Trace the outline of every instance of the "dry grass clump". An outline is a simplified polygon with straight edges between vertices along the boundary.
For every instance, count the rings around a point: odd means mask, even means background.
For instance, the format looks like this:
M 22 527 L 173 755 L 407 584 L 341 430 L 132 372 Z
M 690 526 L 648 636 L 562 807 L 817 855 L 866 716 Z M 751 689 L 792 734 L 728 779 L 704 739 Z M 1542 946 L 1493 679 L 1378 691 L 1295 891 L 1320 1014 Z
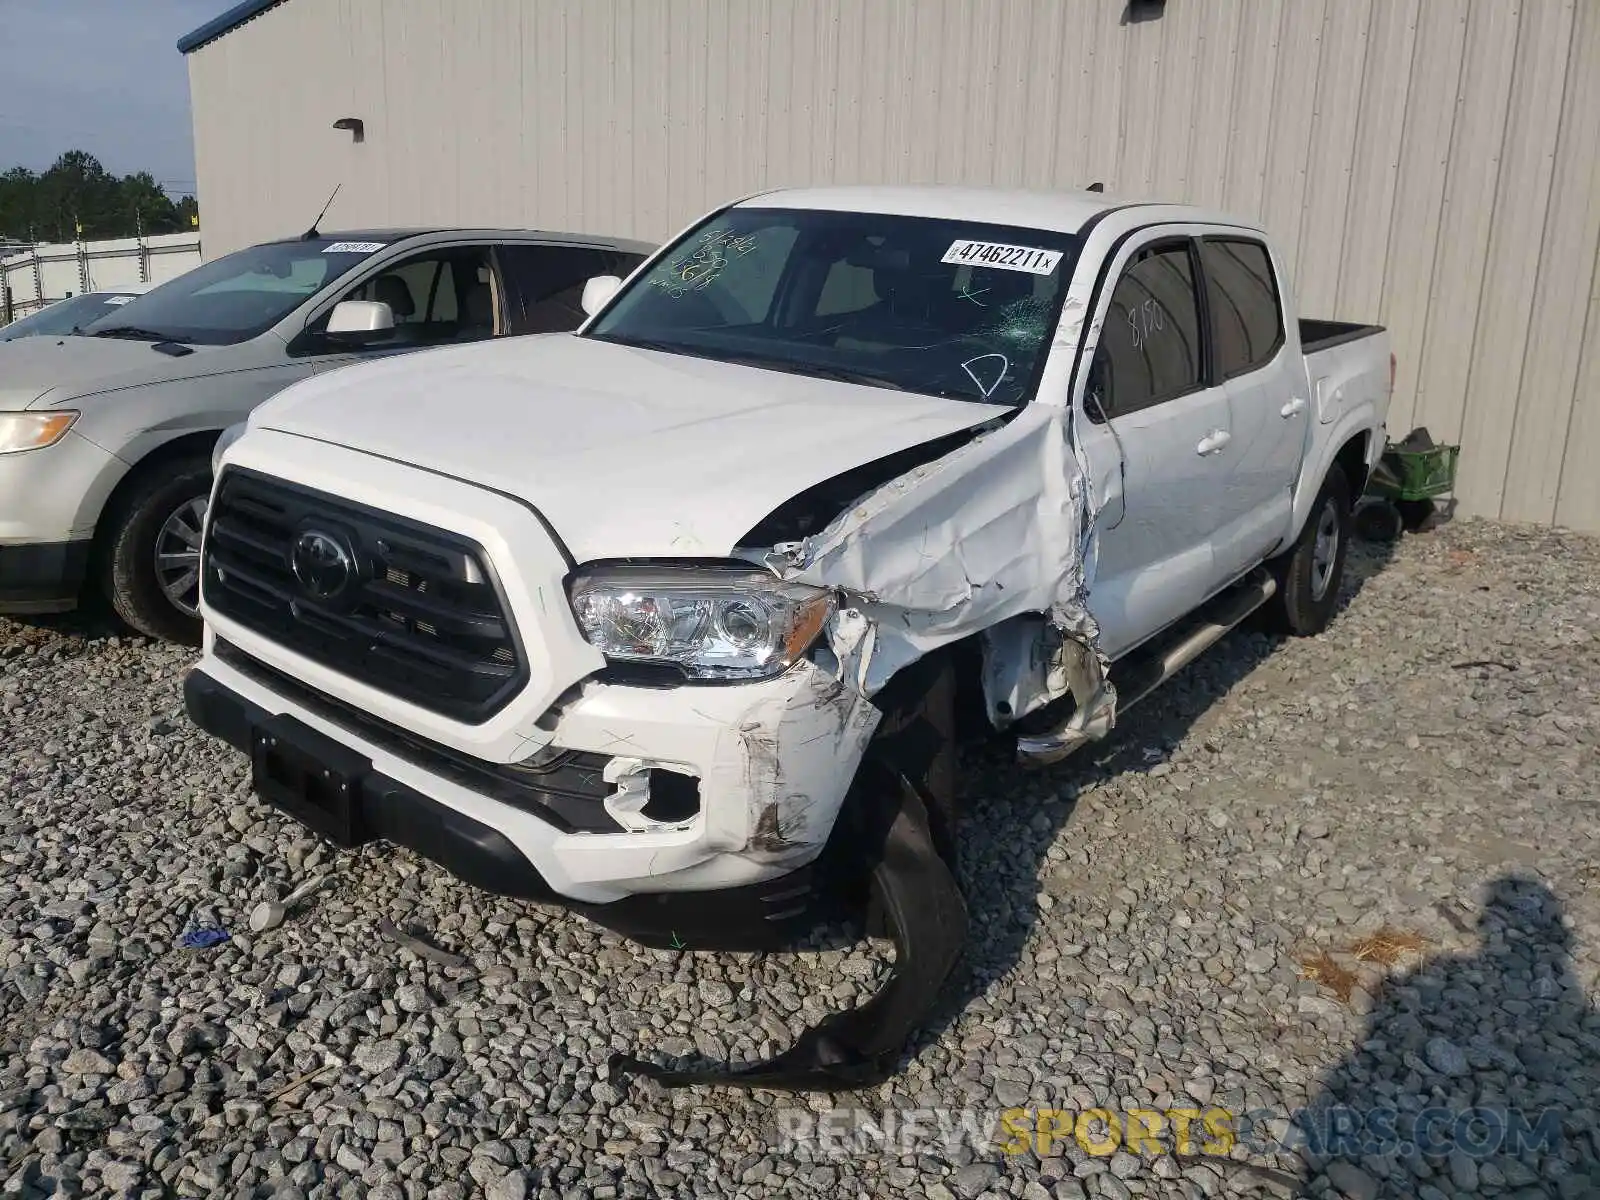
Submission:
M 1421 936 L 1411 932 L 1384 926 L 1373 934 L 1352 945 L 1350 952 L 1360 961 L 1377 963 L 1385 967 L 1393 967 L 1410 955 L 1419 955 L 1428 943 Z
M 1375 964 L 1387 969 L 1397 966 L 1409 956 L 1420 955 L 1428 943 L 1419 934 L 1384 926 L 1375 932 L 1353 943 L 1342 953 L 1358 962 Z M 1357 973 L 1341 963 L 1332 951 L 1323 949 L 1299 959 L 1300 976 L 1325 988 L 1342 1002 L 1348 1002 L 1353 991 L 1360 981 Z

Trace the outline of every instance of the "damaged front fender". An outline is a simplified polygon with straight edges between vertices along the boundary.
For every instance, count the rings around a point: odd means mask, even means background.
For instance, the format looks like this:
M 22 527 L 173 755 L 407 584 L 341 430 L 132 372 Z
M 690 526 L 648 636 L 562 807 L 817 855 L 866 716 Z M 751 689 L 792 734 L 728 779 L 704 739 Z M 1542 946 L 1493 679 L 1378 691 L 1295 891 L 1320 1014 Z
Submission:
M 1075 700 L 1072 739 L 1102 736 L 1115 724 L 1115 698 L 1088 598 L 1096 550 L 1096 526 L 1087 467 L 1072 435 L 1072 411 L 1042 404 L 1029 407 L 998 429 L 873 490 L 813 537 L 770 552 L 765 562 L 784 578 L 838 590 L 846 599 L 828 628 L 830 646 L 840 663 L 840 679 L 862 695 L 872 696 L 903 668 L 941 647 L 977 634 L 985 635 L 985 693 L 999 725 L 1071 692 Z
M 839 691 L 818 703 L 850 703 L 877 696 L 893 679 L 934 651 L 981 634 L 985 652 L 983 681 L 991 715 L 1003 724 L 1070 692 L 1076 704 L 1070 718 L 1050 736 L 1039 757 L 1063 754 L 1110 731 L 1115 721 L 1116 695 L 1088 601 L 1097 545 L 1089 470 L 1072 436 L 1070 409 L 1034 404 L 997 428 L 874 489 L 813 536 L 777 547 L 762 558 L 781 578 L 834 590 L 843 599 L 826 629 Z M 919 774 L 897 753 L 895 736 L 873 742 L 862 768 L 888 773 L 865 792 L 859 817 L 877 832 L 864 839 L 872 892 L 896 943 L 896 966 L 884 986 L 863 1006 L 831 1016 L 803 1033 L 792 1048 L 763 1063 L 677 1067 L 619 1055 L 611 1063 L 617 1074 L 643 1074 L 671 1086 L 710 1083 L 781 1089 L 844 1089 L 875 1085 L 894 1072 L 907 1039 L 934 1004 L 964 945 L 967 912 L 947 859 L 937 849 Z M 793 836 L 782 814 L 759 814 L 750 848 L 783 852 Z M 748 745 L 742 758 L 758 770 L 780 759 Z

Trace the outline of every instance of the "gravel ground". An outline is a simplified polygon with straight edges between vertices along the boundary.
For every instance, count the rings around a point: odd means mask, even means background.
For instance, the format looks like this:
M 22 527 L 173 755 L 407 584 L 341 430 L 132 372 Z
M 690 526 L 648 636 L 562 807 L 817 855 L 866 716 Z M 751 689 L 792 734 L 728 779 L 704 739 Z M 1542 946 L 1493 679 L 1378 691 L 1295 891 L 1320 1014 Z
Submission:
M 474 894 L 412 855 L 375 847 L 337 858 L 249 796 L 243 759 L 195 734 L 178 712 L 185 653 L 65 621 L 0 628 L 0 1194 L 588 1197 L 701 1194 L 1115 1197 L 1171 1195 L 1600 1196 L 1600 887 L 1596 816 L 1600 814 L 1600 541 L 1545 531 L 1464 522 L 1353 557 L 1347 608 L 1323 638 L 1285 643 L 1241 631 L 1134 713 L 1098 753 L 1045 772 L 1022 772 L 997 745 L 970 754 L 964 878 L 972 913 L 972 950 L 943 1010 L 898 1077 L 879 1089 L 831 1098 L 682 1090 L 606 1078 L 610 1050 L 748 1057 L 783 1046 L 802 1025 L 871 993 L 889 950 L 822 930 L 809 951 L 757 957 L 645 951 L 568 915 Z M 985 1121 L 1007 1106 L 1271 1109 L 1284 1116 L 1322 1097 L 1367 1109 L 1506 1105 L 1558 1114 L 1555 1140 L 1521 1155 L 1366 1155 L 1357 1148 L 1092 1156 L 1069 1138 L 1041 1157 L 932 1139 L 841 1157 L 781 1145 L 779 1131 L 816 1112 L 972 1109 Z M 251 934 L 250 911 L 331 867 L 333 880 L 276 930 Z M 464 959 L 452 966 L 402 948 L 377 931 L 386 918 Z M 233 937 L 214 949 L 181 949 L 182 933 L 218 923 Z

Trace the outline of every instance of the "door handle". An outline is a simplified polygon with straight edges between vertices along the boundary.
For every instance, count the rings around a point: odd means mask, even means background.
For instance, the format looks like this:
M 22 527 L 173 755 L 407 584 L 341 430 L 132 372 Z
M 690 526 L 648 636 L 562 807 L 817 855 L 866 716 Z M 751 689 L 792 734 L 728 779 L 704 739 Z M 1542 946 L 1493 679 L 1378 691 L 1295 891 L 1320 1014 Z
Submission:
M 1200 440 L 1196 447 L 1197 453 L 1203 456 L 1214 454 L 1220 451 L 1228 445 L 1231 440 L 1231 434 L 1225 430 L 1218 429 L 1212 431 Z
M 1304 397 L 1295 396 L 1280 409 L 1280 416 L 1286 419 L 1290 419 L 1306 409 L 1306 401 Z

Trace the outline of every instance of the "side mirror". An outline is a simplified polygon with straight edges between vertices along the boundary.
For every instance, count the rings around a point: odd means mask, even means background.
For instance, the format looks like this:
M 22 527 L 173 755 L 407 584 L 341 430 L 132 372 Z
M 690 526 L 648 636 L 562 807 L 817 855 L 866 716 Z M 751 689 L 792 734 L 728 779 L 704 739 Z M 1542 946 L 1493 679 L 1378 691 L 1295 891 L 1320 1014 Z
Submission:
M 600 275 L 588 279 L 585 284 L 580 305 L 587 316 L 593 316 L 607 304 L 620 288 L 623 282 L 620 277 L 613 275 Z
M 330 314 L 325 332 L 330 339 L 342 343 L 360 345 L 381 341 L 393 335 L 395 324 L 392 308 L 388 303 L 381 301 L 346 300 L 336 304 Z

